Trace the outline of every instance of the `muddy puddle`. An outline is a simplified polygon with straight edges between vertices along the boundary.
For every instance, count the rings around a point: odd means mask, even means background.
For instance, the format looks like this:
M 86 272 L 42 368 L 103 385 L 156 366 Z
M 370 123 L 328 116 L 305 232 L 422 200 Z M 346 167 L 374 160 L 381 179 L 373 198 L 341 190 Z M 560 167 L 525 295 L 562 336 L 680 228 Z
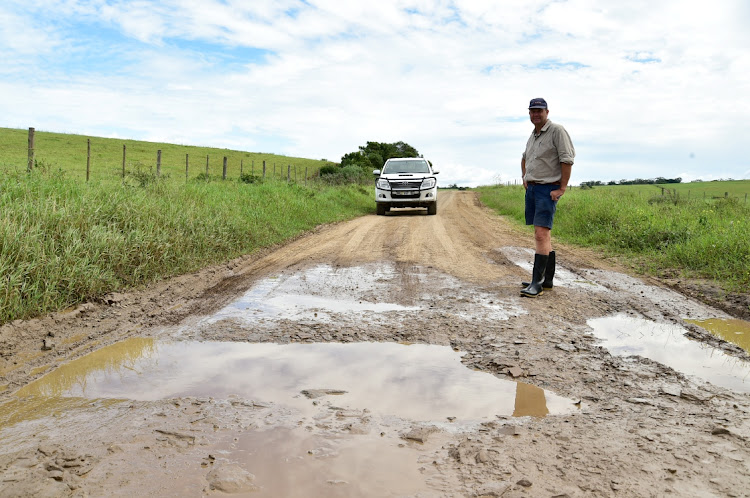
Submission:
M 750 364 L 703 343 L 689 339 L 684 335 L 686 330 L 679 325 L 659 323 L 644 318 L 622 314 L 618 314 L 614 316 L 592 319 L 587 322 L 597 337 L 602 340 L 602 345 L 615 355 L 624 356 L 638 355 L 658 362 L 686 375 L 707 381 L 713 384 L 741 392 L 750 392 Z M 729 336 L 743 336 L 734 332 L 743 330 L 739 320 L 712 319 L 691 322 L 703 327 L 712 332 L 723 330 L 723 334 L 718 334 L 730 341 Z
M 243 468 L 252 469 L 251 496 L 328 497 L 417 496 L 419 492 L 427 491 L 426 480 L 419 470 L 419 452 L 403 440 L 382 437 L 375 433 L 365 434 L 352 437 L 327 437 L 311 434 L 305 429 L 278 428 L 270 430 L 244 433 L 234 438 L 231 444 L 216 452 L 217 461 L 224 459 L 241 462 Z
M 573 401 L 531 385 L 498 378 L 491 374 L 469 369 L 461 363 L 461 355 L 448 347 L 422 344 L 370 343 L 328 343 L 294 344 L 216 342 L 163 342 L 148 338 L 132 338 L 104 348 L 60 367 L 18 391 L 16 398 L 51 399 L 83 398 L 90 399 L 129 399 L 145 401 L 186 397 L 239 398 L 281 405 L 294 409 L 304 417 L 313 416 L 320 406 L 328 405 L 353 410 L 365 410 L 374 415 L 457 426 L 493 420 L 498 416 L 528 416 L 541 417 L 551 414 L 567 414 L 576 410 Z M 4 413 L 5 421 L 17 420 L 19 416 Z M 42 415 L 49 410 L 34 411 Z
M 405 276 L 392 264 L 383 263 L 352 267 L 336 267 L 329 265 L 319 265 L 298 273 L 282 274 L 259 281 L 240 298 L 203 321 L 204 326 L 227 320 L 249 323 L 283 319 L 297 321 L 331 322 L 348 318 L 363 322 L 379 321 L 386 317 L 409 316 L 418 311 L 436 312 L 430 292 L 410 296 L 405 304 L 402 289 L 405 285 L 415 288 L 455 290 L 454 294 L 465 294 L 454 312 L 459 317 L 471 317 L 479 313 L 488 319 L 503 320 L 528 313 L 518 302 L 501 300 L 495 295 L 474 290 L 463 289 L 460 281 L 447 275 L 416 267 L 408 274 L 411 281 L 405 284 L 402 280 Z
M 699 326 L 730 343 L 737 345 L 746 351 L 750 353 L 750 322 L 738 319 L 728 318 L 710 318 L 712 319 L 696 320 L 687 319 L 686 321 Z

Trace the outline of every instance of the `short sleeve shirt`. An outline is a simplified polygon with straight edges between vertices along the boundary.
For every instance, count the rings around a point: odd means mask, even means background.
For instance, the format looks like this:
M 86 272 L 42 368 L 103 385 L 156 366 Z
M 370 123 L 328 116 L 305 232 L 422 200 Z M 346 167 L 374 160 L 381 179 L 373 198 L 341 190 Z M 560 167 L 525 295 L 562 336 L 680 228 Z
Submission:
M 547 121 L 538 135 L 533 131 L 527 142 L 526 147 L 522 157 L 525 161 L 525 180 L 542 183 L 555 183 L 561 181 L 562 173 L 560 163 L 574 164 L 575 150 L 569 135 L 564 126 Z

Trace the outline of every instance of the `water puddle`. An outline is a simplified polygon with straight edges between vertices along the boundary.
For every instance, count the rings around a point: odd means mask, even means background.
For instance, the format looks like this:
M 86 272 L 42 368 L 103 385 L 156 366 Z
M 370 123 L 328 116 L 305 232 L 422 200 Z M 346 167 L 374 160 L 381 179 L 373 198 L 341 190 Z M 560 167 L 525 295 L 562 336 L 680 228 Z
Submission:
M 411 316 L 415 311 L 431 312 L 432 295 L 416 296 L 416 302 L 405 304 L 395 304 L 401 299 L 402 279 L 408 277 L 411 286 L 420 289 L 427 270 L 416 267 L 406 274 L 398 271 L 394 265 L 372 264 L 359 267 L 333 267 L 329 265 L 320 265 L 301 272 L 288 275 L 284 274 L 259 281 L 239 299 L 202 322 L 209 325 L 223 320 L 232 319 L 247 323 L 281 319 L 300 321 L 330 322 L 348 315 L 359 321 L 376 320 L 384 313 Z M 460 300 L 461 306 L 452 311 L 459 316 L 475 316 L 478 309 L 490 319 L 504 320 L 527 312 L 517 304 L 500 302 L 496 296 L 462 288 L 461 283 L 449 276 L 432 273 L 429 278 L 431 293 L 438 287 L 444 289 L 460 289 L 472 298 Z
M 268 431 L 257 431 L 241 434 L 226 450 L 225 455 L 232 461 L 238 461 L 255 476 L 252 484 L 258 487 L 251 496 L 266 497 L 357 497 L 418 496 L 420 492 L 428 491 L 425 480 L 416 463 L 419 458 L 419 452 L 400 441 L 371 435 L 341 438 L 326 438 L 305 433 L 303 429 L 290 429 L 282 428 Z
M 750 353 L 750 322 L 737 319 L 730 319 L 712 318 L 703 320 L 694 320 L 686 319 L 685 321 L 694 324 L 703 328 L 726 341 L 736 345 Z
M 588 325 L 592 328 L 595 335 L 603 341 L 602 345 L 615 355 L 625 356 L 636 355 L 651 359 L 670 367 L 684 374 L 698 377 L 714 384 L 741 392 L 750 392 L 750 364 L 737 358 L 732 357 L 717 349 L 696 341 L 691 340 L 684 336 L 685 328 L 675 325 L 658 323 L 645 319 L 619 314 L 614 316 L 589 320 Z
M 16 397 L 159 400 L 187 396 L 225 398 L 232 396 L 289 406 L 306 416 L 312 416 L 322 403 L 350 409 L 367 410 L 371 413 L 412 420 L 446 423 L 450 419 L 457 425 L 492 420 L 497 416 L 528 416 L 541 417 L 551 414 L 564 414 L 576 411 L 573 401 L 531 385 L 500 379 L 489 373 L 471 370 L 461 363 L 459 354 L 448 347 L 434 345 L 383 343 L 333 343 L 291 344 L 212 342 L 160 342 L 146 338 L 133 338 L 104 348 L 64 365 L 18 391 Z

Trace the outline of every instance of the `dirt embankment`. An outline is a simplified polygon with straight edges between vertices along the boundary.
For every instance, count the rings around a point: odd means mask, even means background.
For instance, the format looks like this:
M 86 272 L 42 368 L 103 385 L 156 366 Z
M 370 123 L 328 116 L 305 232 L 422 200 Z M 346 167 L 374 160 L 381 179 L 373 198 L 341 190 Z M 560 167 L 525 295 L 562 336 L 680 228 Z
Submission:
M 747 394 L 706 383 L 641 356 L 614 356 L 593 336 L 591 320 L 620 313 L 662 325 L 680 326 L 739 364 L 748 361 L 747 353 L 711 337 L 684 319 L 721 317 L 731 306 L 714 307 L 674 292 L 660 282 L 628 276 L 626 269 L 589 251 L 558 245 L 558 285 L 536 300 L 519 297 L 519 282 L 529 276 L 533 240 L 481 206 L 473 192 L 441 192 L 438 216 L 404 211 L 323 227 L 285 246 L 134 292 L 107 296 L 103 301 L 39 319 L 8 324 L 0 328 L 0 385 L 4 404 L 0 409 L 0 496 L 202 496 L 226 493 L 253 496 L 650 496 L 749 496 L 750 482 L 750 400 Z M 525 417 L 496 414 L 478 425 L 427 423 L 376 416 L 378 406 L 339 407 L 332 401 L 334 385 L 316 386 L 311 413 L 298 413 L 280 403 L 237 396 L 183 396 L 150 400 L 85 399 L 80 397 L 18 396 L 17 390 L 66 362 L 126 338 L 153 338 L 157 340 L 279 343 L 333 343 L 389 342 L 451 346 L 468 367 L 569 399 L 572 406 L 558 414 Z M 294 283 L 296 293 L 310 298 L 357 302 L 365 311 L 319 309 L 303 316 L 267 313 L 252 321 L 235 314 L 206 321 L 260 282 L 277 288 Z M 382 477 L 377 483 L 353 472 L 346 478 L 328 477 L 344 460 L 357 461 L 363 453 L 382 456 L 362 465 Z M 255 448 L 288 462 L 306 462 L 298 482 L 289 482 L 296 466 L 280 469 L 251 456 Z M 377 311 L 382 304 L 402 307 L 411 313 Z M 670 282 L 706 294 L 687 282 Z M 287 449 L 288 440 L 303 441 Z

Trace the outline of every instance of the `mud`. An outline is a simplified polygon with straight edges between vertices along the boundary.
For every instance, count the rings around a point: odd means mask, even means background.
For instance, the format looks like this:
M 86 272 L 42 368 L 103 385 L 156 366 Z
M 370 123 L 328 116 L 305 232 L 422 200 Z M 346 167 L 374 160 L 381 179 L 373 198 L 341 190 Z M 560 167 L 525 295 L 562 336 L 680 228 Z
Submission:
M 472 192 L 441 192 L 438 216 L 405 210 L 383 217 L 369 216 L 319 229 L 287 245 L 126 294 L 115 294 L 72 310 L 0 327 L 0 496 L 667 496 L 747 496 L 750 488 L 750 403 L 747 354 L 740 339 L 746 332 L 741 296 L 717 307 L 713 298 L 697 300 L 699 283 L 637 278 L 624 267 L 591 252 L 556 244 L 558 267 L 554 288 L 535 300 L 519 297 L 520 282 L 530 271 L 532 239 L 482 207 Z M 706 359 L 684 353 L 696 345 Z M 709 333 L 718 323 L 726 333 Z

